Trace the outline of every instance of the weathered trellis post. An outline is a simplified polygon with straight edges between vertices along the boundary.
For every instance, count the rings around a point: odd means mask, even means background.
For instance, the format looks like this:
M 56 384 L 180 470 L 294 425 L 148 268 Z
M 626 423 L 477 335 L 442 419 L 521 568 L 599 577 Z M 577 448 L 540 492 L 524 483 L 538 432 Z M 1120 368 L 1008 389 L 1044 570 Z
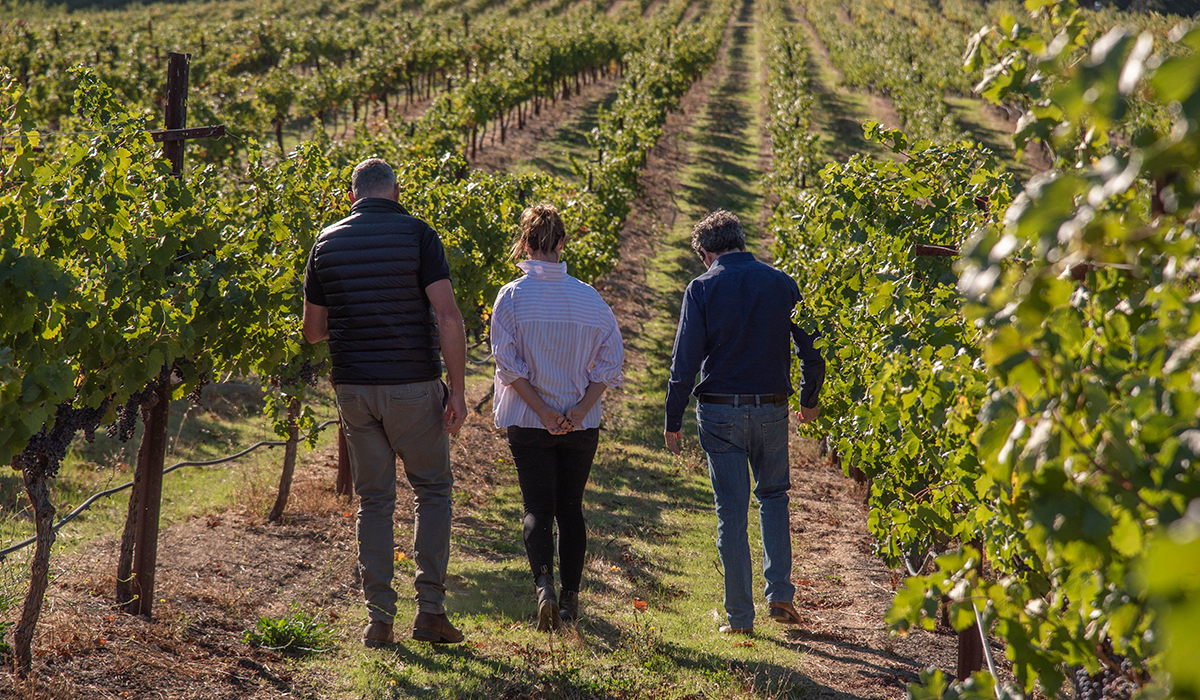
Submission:
M 139 450 L 133 488 L 120 549 L 115 599 L 126 613 L 151 617 L 152 609 L 158 535 L 171 389 L 169 368 L 165 368 L 143 412 L 145 429 Z M 168 60 L 165 130 L 151 133 L 154 140 L 163 143 L 163 156 L 171 161 L 173 175 L 183 177 L 184 144 L 187 139 L 224 136 L 224 125 L 185 129 L 190 54 L 170 53 Z
M 957 659 L 956 677 L 960 680 L 966 680 L 973 673 L 982 669 L 984 660 L 983 633 L 976 624 L 958 632 Z M 948 246 L 917 244 L 914 247 L 914 255 L 918 257 L 957 257 L 959 252 L 956 248 Z M 982 554 L 983 550 L 982 543 L 978 539 L 972 542 Z

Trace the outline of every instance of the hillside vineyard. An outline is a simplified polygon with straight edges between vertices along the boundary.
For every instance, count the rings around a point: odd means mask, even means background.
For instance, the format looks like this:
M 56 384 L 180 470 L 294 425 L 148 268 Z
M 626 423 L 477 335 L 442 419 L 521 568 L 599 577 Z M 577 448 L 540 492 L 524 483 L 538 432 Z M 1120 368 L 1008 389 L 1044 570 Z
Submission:
M 654 0 L 450 0 L 155 3 L 108 8 L 9 1 L 0 21 L 0 459 L 19 471 L 34 514 L 13 527 L 38 542 L 21 575 L 28 597 L 7 614 L 17 675 L 46 672 L 34 649 L 51 570 L 59 470 L 100 429 L 123 441 L 133 439 L 138 416 L 233 376 L 262 390 L 271 428 L 291 444 L 318 444 L 317 387 L 330 368 L 326 348 L 300 338 L 305 263 L 317 232 L 349 211 L 346 190 L 353 165 L 373 155 L 395 164 L 405 206 L 440 234 L 469 337 L 483 348 L 496 292 L 517 275 L 508 251 L 523 209 L 541 201 L 558 207 L 571 240 L 564 257 L 572 276 L 599 286 L 622 262 L 633 210 L 647 201 L 646 174 L 673 112 L 730 50 L 735 30 L 752 38 L 761 86 L 762 171 L 743 178 L 762 188 L 762 210 L 736 213 L 762 222 L 760 248 L 801 286 L 797 323 L 813 332 L 829 366 L 819 419 L 798 429 L 869 480 L 865 521 L 875 556 L 899 573 L 885 626 L 899 636 L 947 622 L 983 653 L 968 672 L 933 668 L 882 696 L 921 698 L 1200 698 L 1200 293 L 1196 203 L 1200 197 L 1200 29 L 1178 15 L 1053 0 Z M 591 86 L 603 94 L 561 172 L 479 167 L 482 159 Z M 153 137 L 167 101 L 167 59 L 189 53 L 186 125 L 223 125 L 225 136 L 186 141 L 183 174 L 175 176 Z M 661 218 L 652 247 L 677 223 Z M 165 440 L 165 421 L 140 438 Z M 127 551 L 116 578 L 129 581 Z

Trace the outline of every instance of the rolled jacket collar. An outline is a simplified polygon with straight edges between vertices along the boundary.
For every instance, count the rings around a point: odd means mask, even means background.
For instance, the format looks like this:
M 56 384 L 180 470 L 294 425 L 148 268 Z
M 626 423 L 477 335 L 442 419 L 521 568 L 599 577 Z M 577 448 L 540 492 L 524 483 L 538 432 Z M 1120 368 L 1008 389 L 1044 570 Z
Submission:
M 715 263 L 723 265 L 732 263 L 745 262 L 751 262 L 756 260 L 752 253 L 744 251 L 737 251 L 725 253 L 718 257 Z
M 412 216 L 401 204 L 386 198 L 369 197 L 356 200 L 351 207 L 351 213 L 370 212 L 392 212 L 401 214 L 407 216 Z

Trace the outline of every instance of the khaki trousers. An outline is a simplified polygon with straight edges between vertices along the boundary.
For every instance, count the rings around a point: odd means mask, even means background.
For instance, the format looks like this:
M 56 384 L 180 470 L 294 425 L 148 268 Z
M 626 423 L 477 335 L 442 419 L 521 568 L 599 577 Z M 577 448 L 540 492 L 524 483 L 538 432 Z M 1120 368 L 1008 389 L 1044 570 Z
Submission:
M 415 496 L 415 527 L 414 542 L 416 573 L 414 584 L 419 611 L 444 614 L 445 584 L 449 556 L 453 478 L 450 467 L 448 437 L 442 425 L 445 388 L 440 380 L 398 385 L 337 385 L 336 396 L 348 447 L 355 490 L 360 500 L 357 516 L 358 566 L 371 621 L 394 622 L 397 595 L 391 584 L 394 571 L 393 517 L 396 504 L 396 456 L 400 458 Z

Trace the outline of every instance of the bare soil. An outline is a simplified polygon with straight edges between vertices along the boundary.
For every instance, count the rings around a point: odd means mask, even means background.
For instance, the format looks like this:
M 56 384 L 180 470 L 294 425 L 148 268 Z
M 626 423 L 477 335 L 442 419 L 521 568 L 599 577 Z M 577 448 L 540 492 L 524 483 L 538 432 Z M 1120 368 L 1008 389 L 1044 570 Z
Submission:
M 513 116 L 502 141 L 494 128 L 489 128 L 486 147 L 477 150 L 475 158 L 470 160 L 471 166 L 490 173 L 505 172 L 515 162 L 529 158 L 530 154 L 553 142 L 558 129 L 564 124 L 572 123 L 580 114 L 611 94 L 620 83 L 620 79 L 611 73 L 609 77 L 582 84 L 577 94 L 572 81 L 572 95 L 567 99 L 558 99 L 554 102 L 546 101 L 541 106 L 540 115 L 535 115 L 531 106 L 523 129 L 518 128 L 517 116 Z
M 1006 109 L 981 100 L 981 113 L 983 117 L 994 129 L 1009 134 L 1014 134 L 1021 115 L 1017 110 Z M 1022 160 L 1035 173 L 1043 172 L 1053 168 L 1053 160 L 1045 148 L 1039 144 L 1035 144 L 1024 152 Z

